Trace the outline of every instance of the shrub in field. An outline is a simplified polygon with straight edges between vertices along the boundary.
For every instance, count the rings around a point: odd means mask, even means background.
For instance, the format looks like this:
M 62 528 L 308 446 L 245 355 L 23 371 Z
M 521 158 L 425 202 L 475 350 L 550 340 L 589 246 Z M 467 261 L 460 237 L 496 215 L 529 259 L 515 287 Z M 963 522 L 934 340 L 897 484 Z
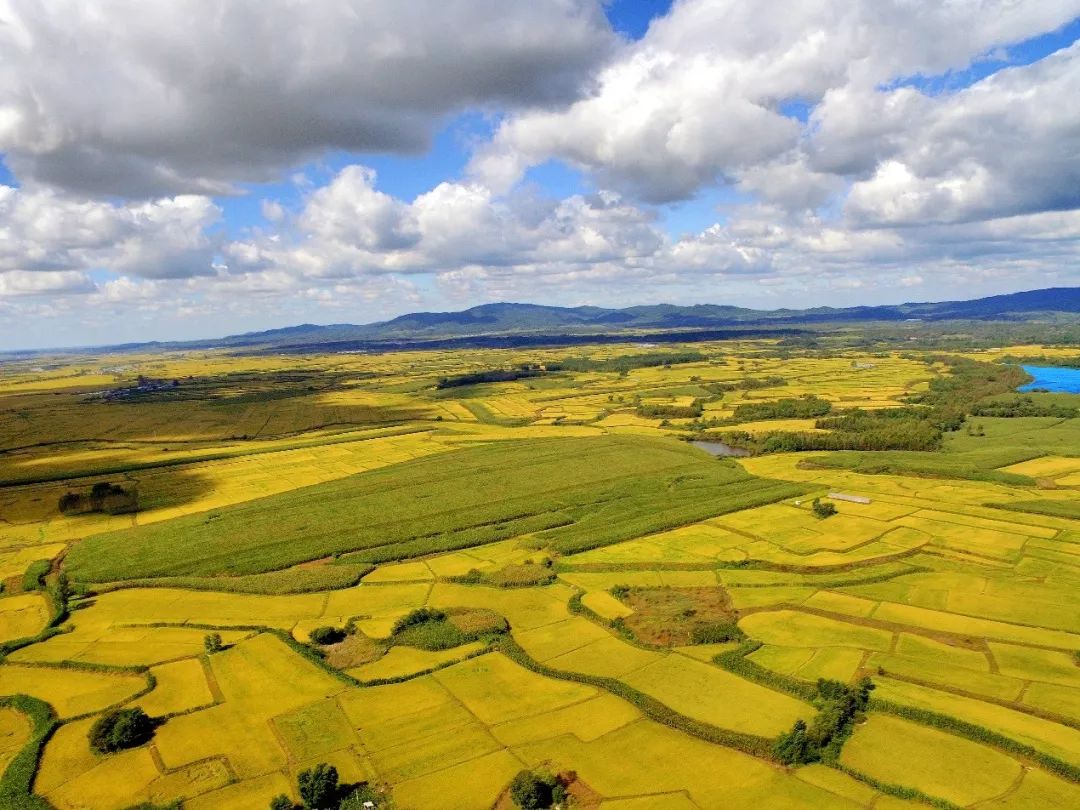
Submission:
M 339 628 L 328 626 L 320 626 L 312 630 L 309 635 L 312 642 L 321 645 L 328 645 L 335 644 L 343 640 L 346 636 L 345 631 Z
M 291 799 L 284 794 L 279 794 L 272 799 L 269 806 L 269 810 L 294 810 L 295 805 Z
M 422 608 L 398 620 L 392 634 L 392 643 L 432 651 L 451 649 L 480 639 L 489 638 L 507 632 L 508 626 L 504 618 L 491 611 L 481 609 L 460 611 L 448 615 L 441 611 Z
M 154 723 L 142 709 L 136 708 L 111 710 L 96 720 L 89 732 L 89 739 L 92 749 L 101 754 L 111 753 L 141 745 L 149 741 L 153 735 Z
M 397 635 L 409 627 L 442 620 L 445 618 L 446 614 L 442 611 L 437 610 L 424 607 L 415 610 L 397 620 L 392 629 L 392 634 Z
M 833 503 L 826 501 L 822 501 L 818 498 L 815 498 L 812 503 L 812 510 L 815 516 L 820 519 L 824 519 L 836 514 L 837 510 Z
M 510 787 L 510 796 L 516 806 L 525 810 L 538 810 L 542 808 L 549 808 L 557 804 L 561 804 L 565 799 L 565 789 L 556 776 L 551 773 L 522 770 L 514 777 Z
M 328 808 L 336 808 L 340 805 L 339 790 L 339 780 L 338 773 L 335 767 L 326 763 L 319 763 L 314 768 L 301 771 L 298 775 L 298 788 L 304 807 L 310 810 L 324 810 Z
M 221 651 L 223 648 L 222 636 L 218 633 L 211 633 L 204 636 L 204 648 L 208 654 L 212 654 Z

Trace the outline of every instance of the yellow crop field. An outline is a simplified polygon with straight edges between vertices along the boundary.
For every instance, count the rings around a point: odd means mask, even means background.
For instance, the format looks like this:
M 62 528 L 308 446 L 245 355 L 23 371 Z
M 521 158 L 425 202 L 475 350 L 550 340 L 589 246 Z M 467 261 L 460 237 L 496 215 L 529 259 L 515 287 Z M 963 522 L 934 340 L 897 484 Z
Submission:
M 678 655 L 669 655 L 643 668 L 622 676 L 624 682 L 656 698 L 672 708 L 688 716 L 724 728 L 765 736 L 773 736 L 790 727 L 799 718 L 809 718 L 814 712 L 813 708 L 785 695 L 745 681 L 713 666 Z
M 0 694 L 27 694 L 51 704 L 61 718 L 68 718 L 98 711 L 117 704 L 146 688 L 147 682 L 144 675 L 129 673 L 107 673 L 54 667 L 22 665 L 6 663 L 0 666 Z
M 156 680 L 155 688 L 147 695 L 139 699 L 138 704 L 151 716 L 161 716 L 188 711 L 210 705 L 214 702 L 214 696 L 209 686 L 202 661 L 193 657 L 153 667 L 150 671 Z
M 5 707 L 0 709 L 0 774 L 6 769 L 11 760 L 25 744 L 31 733 L 31 724 L 27 717 L 19 711 Z
M 437 672 L 432 676 L 473 714 L 488 726 L 547 712 L 597 696 L 595 688 L 569 682 L 553 680 L 533 674 L 498 653 L 475 658 Z
M 1073 728 L 997 705 L 916 685 L 883 679 L 878 686 L 879 696 L 898 703 L 941 712 L 975 724 L 998 729 L 1004 734 L 1073 764 L 1080 763 L 1080 732 Z
M 851 647 L 868 650 L 889 651 L 891 644 L 891 634 L 882 630 L 809 614 L 804 614 L 789 610 L 754 613 L 741 620 L 740 625 L 748 635 L 772 644 L 795 647 L 817 647 L 828 646 Z
M 529 763 L 552 762 L 558 767 L 573 767 L 585 782 L 605 796 L 629 798 L 669 793 L 685 793 L 699 807 L 749 808 L 767 806 L 854 808 L 858 805 L 805 782 L 738 752 L 714 746 L 642 719 L 588 742 L 582 742 L 572 735 L 516 747 L 515 752 Z M 654 768 L 656 762 L 664 762 L 664 768 Z
M 29 593 L 4 598 L 0 598 L 0 641 L 6 641 L 33 636 L 42 630 L 50 619 L 50 605 L 41 593 Z
M 440 651 L 430 651 L 407 647 L 393 647 L 383 656 L 374 662 L 346 670 L 347 674 L 351 675 L 361 681 L 371 681 L 406 677 L 457 662 L 485 648 L 482 642 L 475 642 L 458 647 Z
M 842 763 L 888 783 L 897 783 L 902 780 L 931 795 L 940 796 L 961 806 L 993 798 L 1004 793 L 1020 776 L 1022 769 L 1017 761 L 992 749 L 943 732 L 890 716 L 875 716 L 858 728 L 842 753 Z M 963 773 L 963 779 L 957 779 L 957 773 Z

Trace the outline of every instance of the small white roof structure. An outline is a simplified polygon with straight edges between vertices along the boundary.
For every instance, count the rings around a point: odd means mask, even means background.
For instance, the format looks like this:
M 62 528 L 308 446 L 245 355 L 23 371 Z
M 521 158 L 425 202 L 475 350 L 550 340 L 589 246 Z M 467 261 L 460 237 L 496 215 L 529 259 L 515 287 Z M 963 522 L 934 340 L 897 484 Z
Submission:
M 871 504 L 871 499 L 864 496 L 852 495 L 835 492 L 831 492 L 826 496 L 832 499 L 854 503 L 863 504 Z

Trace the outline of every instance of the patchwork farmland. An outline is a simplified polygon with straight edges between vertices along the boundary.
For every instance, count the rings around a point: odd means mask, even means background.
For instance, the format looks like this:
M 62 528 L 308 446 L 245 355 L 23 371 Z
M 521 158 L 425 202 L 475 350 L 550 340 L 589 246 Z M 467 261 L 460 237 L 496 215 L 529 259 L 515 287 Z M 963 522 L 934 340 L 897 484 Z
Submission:
M 510 785 L 522 771 L 553 778 L 581 808 L 1043 808 L 1080 806 L 1080 396 L 1033 393 L 1020 403 L 1014 373 L 999 357 L 1053 353 L 1044 347 L 1005 347 L 993 353 L 779 346 L 773 339 L 656 347 L 635 343 L 542 349 L 238 356 L 216 351 L 65 357 L 5 364 L 0 370 L 0 808 L 264 808 L 299 801 L 298 777 L 333 765 L 345 808 L 511 808 Z M 103 720 L 126 710 L 150 720 L 144 737 L 106 751 L 94 746 Z

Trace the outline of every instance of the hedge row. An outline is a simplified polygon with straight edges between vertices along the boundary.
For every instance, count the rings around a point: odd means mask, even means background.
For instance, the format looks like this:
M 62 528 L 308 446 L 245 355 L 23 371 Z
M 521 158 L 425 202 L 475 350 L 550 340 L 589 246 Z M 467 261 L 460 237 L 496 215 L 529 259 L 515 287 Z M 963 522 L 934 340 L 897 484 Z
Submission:
M 43 747 L 58 725 L 55 713 L 50 705 L 36 698 L 22 694 L 0 697 L 0 705 L 17 710 L 28 716 L 32 724 L 30 739 L 10 762 L 0 779 L 0 810 L 47 810 L 52 807 L 46 800 L 32 794 L 32 787 L 39 765 Z

